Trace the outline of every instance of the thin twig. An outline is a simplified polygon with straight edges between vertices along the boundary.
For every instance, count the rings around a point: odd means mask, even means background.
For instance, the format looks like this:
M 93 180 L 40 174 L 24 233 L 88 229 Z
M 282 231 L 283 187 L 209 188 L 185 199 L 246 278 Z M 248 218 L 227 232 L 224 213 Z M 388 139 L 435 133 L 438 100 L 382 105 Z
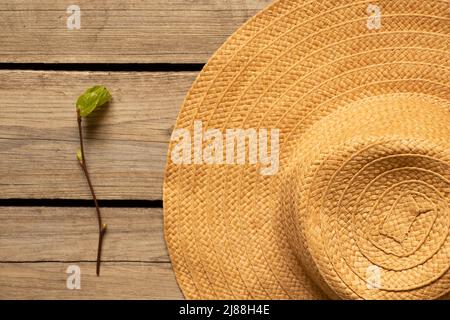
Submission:
M 100 210 L 92 183 L 90 177 L 89 172 L 87 168 L 86 159 L 84 151 L 83 135 L 82 130 L 82 118 L 78 109 L 77 110 L 77 118 L 79 137 L 81 155 L 81 159 L 79 162 L 88 183 L 89 187 L 95 206 L 97 215 L 99 234 L 97 257 L 96 273 L 98 277 L 100 274 L 100 267 L 103 238 L 106 231 L 106 224 L 102 224 L 102 220 Z

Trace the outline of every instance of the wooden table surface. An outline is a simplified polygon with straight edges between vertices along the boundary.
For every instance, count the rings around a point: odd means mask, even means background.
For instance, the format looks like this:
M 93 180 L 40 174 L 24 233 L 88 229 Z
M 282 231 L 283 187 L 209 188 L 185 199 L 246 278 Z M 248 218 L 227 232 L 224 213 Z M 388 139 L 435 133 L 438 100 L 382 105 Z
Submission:
M 257 12 L 269 4 L 270 0 L 44 0 L 5 0 L 0 3 L 0 299 L 179 299 L 183 298 L 174 277 L 163 236 L 162 186 L 167 146 L 174 123 L 183 98 L 202 66 L 212 54 L 236 29 Z M 108 228 L 103 248 L 101 276 L 95 277 L 95 262 L 98 236 L 95 213 L 87 184 L 74 155 L 78 147 L 75 106 L 76 99 L 86 88 L 101 83 L 110 89 L 114 100 L 108 107 L 94 115 L 85 125 L 86 151 L 92 177 Z M 68 30 L 66 8 L 75 3 L 81 8 L 81 30 Z M 70 290 L 66 288 L 67 269 L 72 264 L 81 268 L 81 290 Z

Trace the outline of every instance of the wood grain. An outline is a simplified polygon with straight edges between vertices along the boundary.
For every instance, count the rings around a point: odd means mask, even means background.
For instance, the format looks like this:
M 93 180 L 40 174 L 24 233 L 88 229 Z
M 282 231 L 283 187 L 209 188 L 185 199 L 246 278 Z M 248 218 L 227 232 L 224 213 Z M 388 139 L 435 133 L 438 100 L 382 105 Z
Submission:
M 95 208 L 41 207 L 0 207 L 0 262 L 62 262 L 79 261 L 94 262 L 96 258 L 98 235 L 95 212 Z M 102 260 L 112 262 L 128 261 L 145 262 L 170 262 L 163 235 L 162 208 L 102 208 L 102 216 L 104 221 L 108 226 L 108 231 L 105 237 L 102 255 Z
M 0 299 L 181 299 L 182 295 L 178 287 L 169 260 L 163 236 L 162 208 L 102 208 L 104 220 L 108 225 L 108 232 L 104 241 L 100 279 L 95 274 L 95 264 L 97 240 L 97 233 L 94 208 L 40 207 L 0 207 Z M 65 285 L 68 275 L 66 271 L 69 265 L 78 265 L 81 270 L 81 290 L 68 290 Z
M 256 13 L 269 4 L 271 0 L 154 0 L 150 1 L 132 0 L 127 1 L 109 0 L 79 0 L 75 3 L 81 8 L 81 30 L 68 30 L 66 23 L 69 16 L 66 12 L 67 7 L 75 2 L 67 0 L 45 0 L 39 1 L 11 0 L 0 2 L 0 62 L 92 63 L 205 63 L 211 55 L 235 30 Z
M 132 263 L 128 262 L 118 263 L 103 263 L 102 268 L 102 273 L 100 277 L 95 276 L 95 262 L 72 263 L 79 266 L 81 270 L 81 290 L 68 290 L 66 284 L 68 275 L 66 271 L 70 263 L 51 262 L 53 263 L 0 263 L 0 299 L 182 299 L 183 297 L 177 284 L 172 270 L 169 263 Z
M 96 84 L 103 84 L 111 90 L 114 100 L 84 123 L 87 160 L 99 199 L 134 200 L 160 200 L 168 142 L 181 104 L 197 73 L 193 72 L 88 72 L 0 70 L 0 199 L 45 199 L 42 203 L 51 204 L 51 199 L 92 199 L 75 156 L 78 145 L 75 109 L 76 98 L 87 88 Z M 95 277 L 97 231 L 94 208 L 76 207 L 0 207 L 0 299 L 183 299 L 172 270 L 163 235 L 162 208 L 102 208 L 104 222 L 109 225 L 103 248 L 101 277 Z M 66 26 L 67 8 L 74 1 L 64 0 L 12 0 L 0 2 L 0 63 L 205 63 L 212 54 L 236 29 L 257 12 L 269 4 L 271 0 L 156 0 L 150 1 L 76 0 L 81 9 L 81 30 L 68 30 Z M 66 289 L 67 267 L 73 264 L 81 267 L 81 290 Z
M 196 72 L 91 72 L 11 71 L 3 70 L 0 74 L 0 198 L 71 199 L 91 199 L 85 179 L 75 157 L 78 144 L 76 124 L 75 100 L 87 88 L 96 84 L 105 84 L 110 90 L 114 99 L 110 105 L 102 108 L 85 123 L 86 156 L 97 194 L 100 199 L 142 199 L 153 200 L 162 198 L 162 183 L 167 151 L 167 144 L 181 104 L 196 75 Z

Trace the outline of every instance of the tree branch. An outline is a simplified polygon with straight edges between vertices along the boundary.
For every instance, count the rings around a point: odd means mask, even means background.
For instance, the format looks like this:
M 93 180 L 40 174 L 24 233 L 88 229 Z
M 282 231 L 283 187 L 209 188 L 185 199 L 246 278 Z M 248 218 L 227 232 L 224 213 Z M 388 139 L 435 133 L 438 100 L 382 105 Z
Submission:
M 77 108 L 77 121 L 78 125 L 79 139 L 81 155 L 81 159 L 78 160 L 85 176 L 95 205 L 97 216 L 99 234 L 97 256 L 96 273 L 98 277 L 100 274 L 100 270 L 101 256 L 103 240 L 105 233 L 106 233 L 107 225 L 102 223 L 101 213 L 99 207 L 94 189 L 90 177 L 86 162 L 86 156 L 85 158 L 84 148 L 82 128 L 82 117 L 80 116 L 80 112 Z

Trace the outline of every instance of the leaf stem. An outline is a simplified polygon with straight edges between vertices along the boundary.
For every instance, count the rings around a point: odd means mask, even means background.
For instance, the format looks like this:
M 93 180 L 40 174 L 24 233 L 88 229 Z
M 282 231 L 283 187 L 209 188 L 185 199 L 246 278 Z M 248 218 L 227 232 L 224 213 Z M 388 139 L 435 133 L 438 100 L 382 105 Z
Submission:
M 107 228 L 106 224 L 103 224 L 102 221 L 100 209 L 97 200 L 95 192 L 90 177 L 86 162 L 86 156 L 85 158 L 84 148 L 82 128 L 82 118 L 78 109 L 77 110 L 77 121 L 78 125 L 79 139 L 81 155 L 81 159 L 79 162 L 85 176 L 95 205 L 97 216 L 98 226 L 99 232 L 98 247 L 97 254 L 96 275 L 99 276 L 100 274 L 100 270 L 101 256 L 103 240 Z

